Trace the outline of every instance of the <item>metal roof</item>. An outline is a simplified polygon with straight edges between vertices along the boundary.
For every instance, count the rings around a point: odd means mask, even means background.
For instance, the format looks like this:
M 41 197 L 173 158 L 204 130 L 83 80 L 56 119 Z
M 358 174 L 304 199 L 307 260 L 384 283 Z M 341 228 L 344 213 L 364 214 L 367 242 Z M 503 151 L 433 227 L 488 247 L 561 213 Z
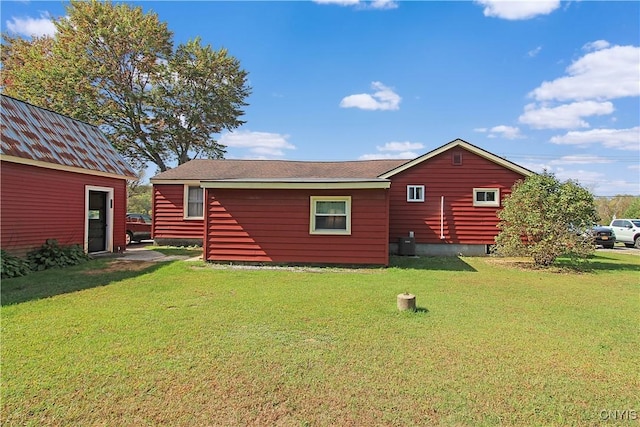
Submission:
M 115 149 L 97 127 L 18 100 L 1 94 L 1 117 L 0 124 L 1 136 L 0 153 L 6 161 L 6 156 L 22 160 L 47 163 L 59 168 L 84 169 L 78 172 L 105 174 L 131 178 L 135 178 L 137 174 Z

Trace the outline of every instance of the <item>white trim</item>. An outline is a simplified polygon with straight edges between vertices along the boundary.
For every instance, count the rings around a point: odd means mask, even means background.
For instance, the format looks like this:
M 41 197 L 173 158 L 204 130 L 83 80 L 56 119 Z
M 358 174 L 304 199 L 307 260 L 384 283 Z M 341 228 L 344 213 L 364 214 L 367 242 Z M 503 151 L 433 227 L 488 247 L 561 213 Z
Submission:
M 309 233 L 313 235 L 351 235 L 351 196 L 310 196 L 310 218 Z M 316 203 L 317 201 L 345 202 L 346 230 L 322 229 L 318 229 L 315 227 L 316 209 Z
M 194 185 L 184 184 L 183 189 L 183 219 L 188 220 L 204 220 L 205 209 L 204 190 L 199 184 Z M 188 207 L 189 199 L 188 201 L 189 191 L 189 187 L 200 187 L 202 193 L 202 202 L 203 206 L 202 210 L 203 212 L 202 216 L 188 216 Z
M 378 178 L 388 179 L 397 174 L 438 155 L 455 147 L 460 147 L 477 155 L 502 166 L 508 169 L 518 173 L 524 176 L 529 176 L 533 174 L 533 172 L 516 164 L 470 144 L 460 139 L 455 140 L 419 157 L 404 164 L 394 169 L 379 176 Z
M 84 235 L 84 252 L 88 254 L 89 223 L 89 194 L 91 191 L 107 193 L 106 204 L 106 225 L 105 248 L 105 252 L 113 252 L 114 228 L 114 188 L 110 187 L 104 187 L 85 185 L 85 209 L 84 216 L 85 220 Z
M 156 180 L 152 178 L 150 181 L 153 184 L 170 184 L 185 185 L 183 184 L 194 186 L 200 186 L 200 180 L 170 180 L 166 179 L 162 180 Z
M 341 182 L 330 181 L 308 182 L 310 181 L 300 182 L 274 181 L 273 182 L 265 181 L 201 181 L 200 186 L 204 188 L 231 189 L 327 189 L 331 190 L 342 189 L 387 189 L 392 185 L 390 181 L 375 180 L 377 181 L 353 181 Z
M 473 206 L 484 207 L 500 207 L 500 188 L 473 188 Z M 486 192 L 484 193 L 495 192 L 495 201 L 477 201 L 477 193 L 481 192 Z
M 0 160 L 13 163 L 21 164 L 49 169 L 89 175 L 120 179 L 133 180 L 137 180 L 138 177 L 100 171 L 86 169 L 78 167 L 63 165 L 30 159 L 28 159 L 12 156 L 4 155 L 0 155 Z
M 407 185 L 407 202 L 424 202 L 425 200 L 425 186 L 423 185 Z M 412 192 L 411 190 L 419 189 L 420 191 L 420 197 L 416 198 L 411 198 Z M 415 191 L 413 193 L 413 195 L 415 195 Z

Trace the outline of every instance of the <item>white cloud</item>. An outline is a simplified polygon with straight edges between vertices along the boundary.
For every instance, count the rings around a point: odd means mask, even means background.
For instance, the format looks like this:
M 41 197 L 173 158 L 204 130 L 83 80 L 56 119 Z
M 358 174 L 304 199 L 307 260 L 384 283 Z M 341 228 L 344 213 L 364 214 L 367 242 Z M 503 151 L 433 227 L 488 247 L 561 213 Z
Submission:
M 488 133 L 488 138 L 495 138 L 516 139 L 523 138 L 518 127 L 512 127 L 504 125 L 501 125 L 490 128 L 475 128 L 474 131 L 482 133 Z
M 561 101 L 594 99 L 603 100 L 640 95 L 640 47 L 634 46 L 613 46 L 588 53 L 574 62 L 566 69 L 567 75 L 551 81 L 545 81 L 537 88 L 528 95 L 539 101 L 547 101 L 554 100 Z M 602 47 L 607 42 L 600 40 L 592 44 Z
M 601 144 L 607 148 L 633 151 L 640 150 L 640 127 L 625 129 L 595 129 L 587 131 L 571 131 L 562 136 L 554 136 L 549 141 L 555 144 L 585 146 L 592 144 Z
M 371 154 L 365 154 L 359 157 L 360 160 L 392 159 L 412 159 L 418 157 L 418 153 L 411 150 L 421 150 L 425 146 L 421 143 L 411 142 L 407 141 L 403 142 L 394 142 L 385 143 L 383 146 L 377 146 L 376 148 L 378 152 Z
M 584 154 L 586 155 L 568 155 L 552 161 L 549 163 L 552 165 L 583 164 L 605 164 L 614 162 L 612 160 L 594 155 Z
M 285 154 L 285 150 L 291 150 L 296 148 L 294 145 L 288 142 L 289 135 L 284 135 L 276 133 L 262 132 L 256 132 L 248 131 L 241 131 L 229 132 L 222 135 L 219 142 L 224 145 L 235 148 L 246 149 L 250 150 L 247 158 L 282 158 Z
M 366 110 L 398 110 L 400 102 L 402 98 L 391 89 L 380 82 L 372 82 L 371 87 L 376 91 L 371 94 L 357 94 L 346 96 L 340 103 L 340 107 L 345 108 L 358 108 Z
M 421 143 L 417 143 L 407 141 L 403 142 L 391 142 L 385 143 L 385 145 L 376 147 L 378 151 L 402 151 L 415 150 L 424 149 L 424 145 Z
M 530 104 L 525 107 L 525 113 L 520 116 L 518 121 L 537 129 L 563 129 L 586 128 L 590 125 L 581 118 L 597 115 L 604 115 L 613 113 L 614 107 L 611 102 L 581 101 L 554 107 L 541 107 L 536 104 Z
M 529 57 L 533 57 L 537 56 L 542 49 L 542 46 L 539 46 L 534 49 L 528 52 L 527 54 Z
M 29 17 L 23 18 L 13 17 L 8 21 L 6 23 L 7 27 L 10 32 L 20 34 L 24 36 L 31 37 L 35 36 L 39 37 L 46 36 L 53 36 L 56 32 L 55 26 L 51 18 L 48 13 L 41 13 L 40 18 L 33 18 Z
M 500 18 L 510 20 L 521 20 L 530 19 L 540 15 L 546 15 L 557 9 L 560 5 L 560 0 L 476 0 L 476 2 L 484 7 L 484 16 Z
M 608 41 L 604 40 L 598 40 L 596 41 L 587 43 L 583 46 L 583 50 L 588 51 L 595 51 L 605 49 L 609 47 L 610 47 L 610 43 Z
M 327 4 L 345 6 L 351 6 L 359 4 L 359 0 L 312 0 L 316 3 L 321 4 Z
M 318 4 L 332 5 L 347 6 L 352 6 L 356 7 L 360 9 L 375 9 L 379 10 L 394 9 L 398 7 L 398 5 L 395 1 L 391 0 L 323 0 L 314 0 L 312 1 Z

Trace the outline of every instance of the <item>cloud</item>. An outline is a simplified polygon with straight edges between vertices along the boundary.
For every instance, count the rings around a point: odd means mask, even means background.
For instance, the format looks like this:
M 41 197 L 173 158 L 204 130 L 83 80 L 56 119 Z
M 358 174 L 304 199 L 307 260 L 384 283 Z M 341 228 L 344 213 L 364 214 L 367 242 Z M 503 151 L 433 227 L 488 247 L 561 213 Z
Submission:
M 577 181 L 582 185 L 589 189 L 595 194 L 599 196 L 612 196 L 618 194 L 640 194 L 640 187 L 637 181 L 633 182 L 621 180 L 609 180 L 607 174 L 593 170 L 575 169 L 564 168 L 562 165 L 567 164 L 572 164 L 571 161 L 565 162 L 561 159 L 570 158 L 573 156 L 565 156 L 563 158 L 546 163 L 542 163 L 531 160 L 527 161 L 519 162 L 520 165 L 532 171 L 540 173 L 545 170 L 554 174 L 560 181 L 573 180 Z M 604 163 L 608 160 L 595 157 L 599 163 Z
M 519 123 L 526 124 L 537 129 L 563 129 L 586 128 L 590 125 L 581 118 L 597 115 L 604 115 L 613 113 L 614 107 L 611 102 L 582 101 L 555 107 L 541 107 L 536 104 L 530 104 L 525 107 L 525 112 L 518 119 Z
M 484 6 L 484 16 L 500 18 L 510 20 L 524 20 L 533 18 L 539 15 L 546 15 L 557 9 L 560 5 L 560 0 L 531 0 L 527 1 L 503 0 L 476 0 L 476 3 Z
M 475 128 L 474 131 L 482 133 L 488 133 L 488 138 L 498 138 L 498 137 L 506 139 L 516 139 L 523 138 L 518 127 L 512 127 L 504 125 L 501 125 L 490 128 Z
M 550 161 L 550 165 L 556 165 L 579 164 L 603 164 L 612 163 L 614 160 L 593 155 L 585 154 L 587 155 L 572 155 L 564 156 L 558 159 Z
M 20 34 L 24 36 L 31 37 L 35 36 L 39 37 L 46 36 L 53 36 L 56 32 L 56 28 L 51 18 L 48 13 L 41 13 L 40 18 L 33 18 L 29 17 L 23 18 L 13 17 L 8 21 L 6 23 L 7 27 L 10 32 Z
M 571 64 L 566 70 L 567 75 L 551 81 L 545 81 L 537 88 L 528 95 L 538 101 L 548 101 L 555 100 L 560 101 L 583 100 L 591 99 L 602 100 L 636 96 L 640 95 L 640 47 L 634 46 L 613 46 L 588 53 Z M 600 40 L 590 45 L 602 47 L 608 42 Z
M 378 151 L 402 151 L 415 150 L 424 149 L 424 145 L 421 143 L 417 143 L 407 141 L 403 142 L 391 142 L 385 143 L 385 145 L 376 147 Z
M 359 160 L 393 159 L 412 159 L 417 157 L 420 155 L 413 150 L 420 150 L 424 148 L 424 144 L 406 141 L 404 142 L 390 142 L 386 143 L 382 146 L 377 146 L 376 148 L 378 152 L 371 154 L 365 154 L 359 157 Z
M 609 47 L 610 47 L 610 43 L 608 41 L 604 40 L 598 40 L 596 41 L 587 43 L 583 46 L 583 50 L 588 51 L 595 51 L 605 49 Z
M 348 6 L 352 6 L 361 9 L 372 9 L 383 10 L 394 9 L 398 7 L 398 5 L 395 1 L 391 0 L 324 0 L 313 0 L 316 4 L 331 5 Z
M 529 51 L 527 54 L 529 57 L 533 57 L 537 56 L 542 49 L 542 46 L 539 46 L 534 49 Z
M 291 150 L 296 148 L 294 145 L 288 142 L 289 135 L 284 135 L 276 133 L 262 132 L 256 132 L 248 131 L 241 131 L 229 132 L 222 135 L 219 142 L 224 145 L 235 148 L 246 149 L 250 150 L 247 158 L 282 158 L 285 154 L 285 150 Z
M 391 89 L 380 82 L 372 82 L 371 87 L 376 91 L 371 94 L 356 94 L 347 96 L 341 100 L 340 107 L 345 108 L 358 108 L 366 110 L 398 110 L 402 98 Z
M 640 151 L 640 126 L 627 129 L 595 129 L 587 131 L 571 131 L 562 136 L 554 136 L 549 141 L 555 144 L 568 145 L 587 146 L 591 144 L 601 144 L 607 148 L 632 151 Z

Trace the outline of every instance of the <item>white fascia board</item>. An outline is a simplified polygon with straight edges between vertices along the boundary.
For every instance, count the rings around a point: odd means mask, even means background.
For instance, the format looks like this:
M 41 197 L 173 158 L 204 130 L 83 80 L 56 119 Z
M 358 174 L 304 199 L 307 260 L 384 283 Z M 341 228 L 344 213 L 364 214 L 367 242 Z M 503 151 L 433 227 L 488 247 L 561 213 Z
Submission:
M 63 165 L 36 160 L 6 155 L 0 155 L 0 160 L 8 162 L 55 170 L 77 173 L 94 176 L 98 176 L 110 178 L 125 179 L 131 181 L 137 180 L 138 177 L 129 176 L 106 172 L 86 169 L 78 167 Z
M 391 182 L 386 180 L 366 181 L 294 181 L 222 181 L 204 181 L 199 184 L 204 188 L 229 189 L 327 189 L 331 190 L 336 189 L 389 189 Z

